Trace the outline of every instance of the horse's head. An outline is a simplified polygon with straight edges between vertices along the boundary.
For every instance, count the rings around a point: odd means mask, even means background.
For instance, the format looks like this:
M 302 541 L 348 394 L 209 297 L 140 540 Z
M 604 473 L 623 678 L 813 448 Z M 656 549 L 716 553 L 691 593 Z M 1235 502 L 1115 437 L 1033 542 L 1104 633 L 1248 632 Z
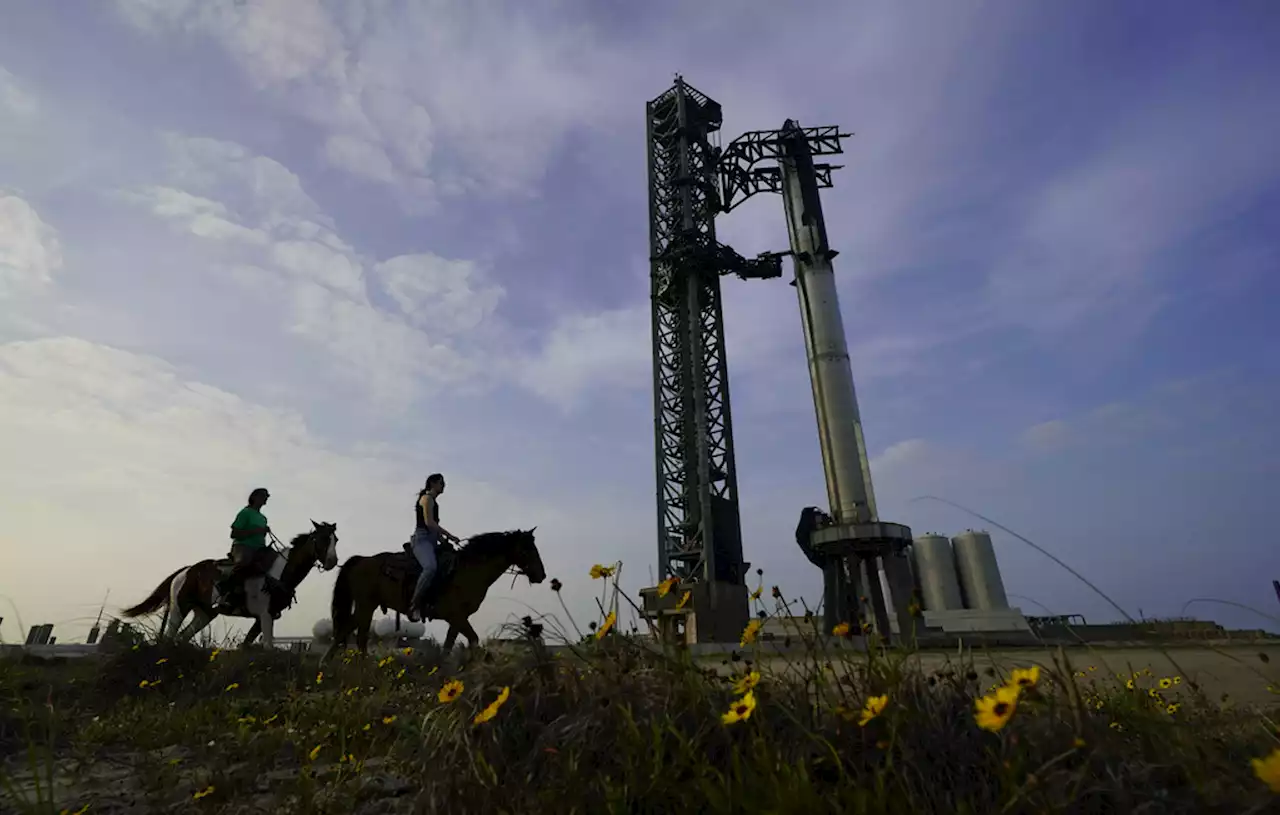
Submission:
M 535 542 L 534 533 L 536 527 L 526 530 L 515 530 L 510 533 L 510 555 L 512 565 L 527 577 L 531 584 L 538 584 L 544 581 L 546 577 L 545 569 L 538 549 Z
M 310 554 L 321 569 L 326 571 L 335 567 L 338 562 L 336 524 L 330 523 L 318 523 L 312 520 L 313 530 L 307 536 L 311 549 Z

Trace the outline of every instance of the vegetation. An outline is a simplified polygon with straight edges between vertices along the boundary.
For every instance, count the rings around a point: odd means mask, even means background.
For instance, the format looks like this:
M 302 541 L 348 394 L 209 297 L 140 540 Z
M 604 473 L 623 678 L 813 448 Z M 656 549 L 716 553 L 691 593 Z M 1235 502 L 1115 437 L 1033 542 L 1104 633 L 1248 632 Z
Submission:
M 351 653 L 322 667 L 312 655 L 138 644 L 98 660 L 0 662 L 0 691 L 9 703 L 0 714 L 0 810 L 51 813 L 129 811 L 386 813 L 870 812 L 875 813 L 1120 812 L 1198 813 L 1263 811 L 1280 801 L 1280 741 L 1266 712 L 1222 706 L 1182 677 L 1113 671 L 1100 653 L 1072 665 L 1063 653 L 1050 664 L 1006 673 L 961 660 L 927 675 L 903 655 L 843 647 L 857 640 L 818 636 L 815 622 L 793 634 L 802 655 L 785 659 L 764 656 L 754 620 L 739 651 L 719 665 L 700 665 L 677 653 L 660 653 L 617 629 L 619 593 L 610 566 L 592 571 L 606 584 L 599 624 L 562 639 L 573 644 L 550 653 L 540 623 L 525 618 L 520 647 L 448 661 L 430 644 L 363 657 Z M 778 614 L 790 615 L 786 602 L 775 593 Z

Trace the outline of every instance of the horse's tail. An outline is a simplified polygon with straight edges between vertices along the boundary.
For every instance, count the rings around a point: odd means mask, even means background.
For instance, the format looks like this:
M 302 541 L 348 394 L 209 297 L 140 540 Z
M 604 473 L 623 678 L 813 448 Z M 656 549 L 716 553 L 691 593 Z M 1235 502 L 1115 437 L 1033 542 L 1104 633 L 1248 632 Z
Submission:
M 188 567 L 181 567 L 173 572 L 160 583 L 147 598 L 138 604 L 122 611 L 121 616 L 133 618 L 158 610 L 168 602 L 171 585 L 175 578 Z
M 351 571 L 356 563 L 363 559 L 357 556 L 353 556 L 346 561 L 340 569 L 335 581 L 331 605 L 331 620 L 335 637 L 341 632 L 345 631 L 354 616 L 353 604 L 354 600 L 353 596 Z

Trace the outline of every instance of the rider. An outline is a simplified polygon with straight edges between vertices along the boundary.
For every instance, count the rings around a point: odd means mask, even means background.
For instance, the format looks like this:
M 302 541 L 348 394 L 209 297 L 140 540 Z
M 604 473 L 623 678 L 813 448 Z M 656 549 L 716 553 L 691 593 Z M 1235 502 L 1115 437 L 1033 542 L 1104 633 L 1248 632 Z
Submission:
M 261 511 L 269 498 L 269 491 L 262 487 L 252 490 L 245 507 L 241 509 L 231 524 L 231 555 L 235 565 L 230 573 L 218 585 L 221 606 L 228 606 L 232 588 L 243 583 L 246 579 L 266 573 L 274 561 L 274 554 L 267 544 L 267 535 L 271 533 L 267 520 Z
M 409 616 L 412 621 L 427 619 L 431 610 L 429 594 L 437 570 L 436 547 L 441 539 L 455 543 L 459 542 L 458 538 L 440 526 L 438 497 L 445 491 L 445 480 L 442 474 L 434 473 L 428 477 L 415 505 L 415 529 L 411 542 L 412 552 L 422 568 L 410 606 Z

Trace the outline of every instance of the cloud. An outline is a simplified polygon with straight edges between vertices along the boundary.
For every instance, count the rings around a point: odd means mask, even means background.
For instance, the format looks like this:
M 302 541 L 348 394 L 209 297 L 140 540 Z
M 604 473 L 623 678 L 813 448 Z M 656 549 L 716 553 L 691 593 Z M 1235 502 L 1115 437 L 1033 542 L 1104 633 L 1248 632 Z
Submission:
M 491 317 L 505 293 L 502 286 L 486 281 L 475 261 L 451 260 L 427 253 L 403 255 L 375 264 L 372 271 L 388 295 L 393 299 L 406 319 L 429 334 L 451 335 L 475 330 Z
M 525 360 L 518 374 L 519 381 L 532 392 L 566 410 L 581 406 L 588 395 L 602 397 L 647 390 L 652 387 L 652 362 L 649 307 L 645 304 L 593 314 L 569 315 L 557 321 L 548 334 L 538 354 Z
M 1031 426 L 1024 431 L 1021 437 L 1022 443 L 1033 450 L 1040 452 L 1051 452 L 1064 446 L 1071 439 L 1071 428 L 1064 420 L 1051 420 Z
M 54 275 L 62 266 L 62 252 L 56 233 L 25 200 L 17 196 L 0 191 L 0 299 L 42 289 L 52 284 Z

